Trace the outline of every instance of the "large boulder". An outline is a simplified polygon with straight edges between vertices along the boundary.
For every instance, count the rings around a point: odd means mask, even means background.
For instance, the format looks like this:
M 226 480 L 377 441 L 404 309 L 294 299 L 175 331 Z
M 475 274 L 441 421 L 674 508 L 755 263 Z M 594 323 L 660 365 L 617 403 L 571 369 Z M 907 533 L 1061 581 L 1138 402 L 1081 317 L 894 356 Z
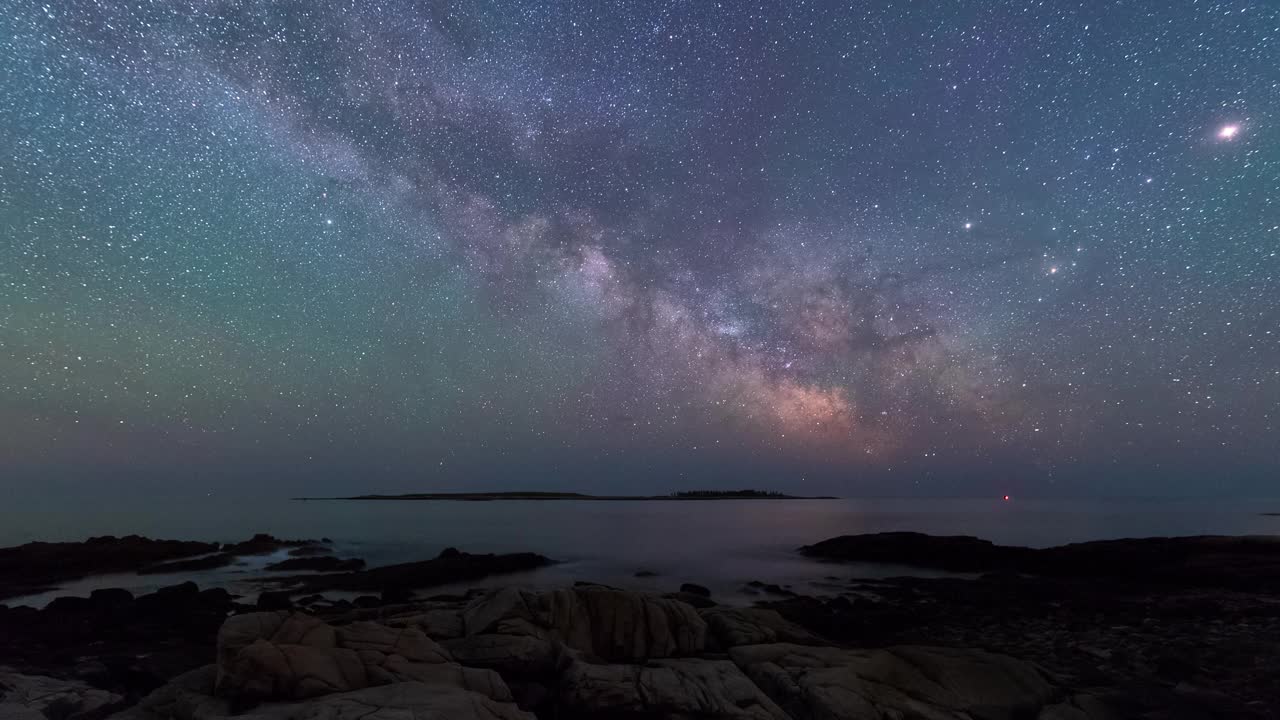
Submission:
M 271 700 L 296 700 L 366 688 L 371 685 L 369 673 L 359 653 L 351 649 L 274 643 L 259 639 L 237 653 L 229 667 L 220 668 L 218 692 L 236 701 L 237 705 L 250 705 Z
M 120 695 L 90 686 L 80 681 L 59 679 L 40 675 L 25 675 L 14 672 L 7 668 L 0 668 L 0 711 L 5 717 L 18 718 L 36 713 L 35 717 L 46 718 L 50 720 L 90 720 L 104 715 L 114 706 L 125 699 Z
M 696 655 L 706 647 L 706 623 L 691 606 L 683 602 L 595 585 L 583 585 L 539 594 L 510 587 L 481 597 L 470 604 L 461 615 L 465 637 L 444 641 L 445 646 L 461 663 L 524 675 L 551 672 L 566 647 L 602 660 L 619 662 Z
M 1055 691 L 1038 668 L 1013 658 L 979 650 L 907 646 L 875 650 L 862 650 L 777 644 L 735 647 L 729 652 L 732 659 L 756 684 L 796 720 L 849 717 L 866 718 L 920 718 L 924 720 L 1012 720 L 1034 716 L 1054 699 Z
M 444 641 L 444 645 L 458 662 L 468 666 L 493 669 L 506 675 L 523 676 L 538 676 L 554 671 L 561 653 L 559 645 L 551 640 L 531 634 L 526 635 L 493 633 Z
M 291 613 L 284 611 L 241 614 L 228 618 L 219 629 L 216 642 L 216 665 L 219 683 L 224 672 L 230 668 L 239 652 L 260 639 L 270 639 Z
M 777 611 L 764 608 L 739 608 L 717 607 L 699 611 L 707 625 L 710 635 L 720 647 L 725 649 L 743 645 L 786 643 L 809 645 L 827 644 L 821 638 L 798 625 L 782 617 Z
M 387 655 L 398 655 L 411 662 L 434 663 L 446 663 L 452 660 L 448 652 L 418 629 L 413 627 L 395 628 L 369 621 L 361 621 L 337 628 L 337 641 L 342 647 L 365 652 L 375 652 Z
M 386 624 L 397 627 L 416 627 L 421 630 L 429 637 L 436 640 L 452 639 L 461 637 L 465 634 L 464 621 L 461 613 L 458 609 L 442 608 L 432 608 L 389 617 L 384 620 Z
M 705 649 L 706 625 L 695 609 L 683 602 L 597 586 L 583 586 L 553 591 L 544 596 L 546 610 L 545 621 L 568 646 L 609 661 L 622 661 L 695 655 Z
M 692 659 L 654 660 L 643 665 L 603 664 L 574 661 L 563 674 L 560 699 L 565 710 L 574 715 L 589 717 L 695 717 L 704 720 L 788 720 L 786 714 L 758 688 L 731 662 L 724 660 Z
M 238 707 L 279 700 L 299 700 L 407 681 L 464 689 L 501 701 L 510 700 L 510 692 L 500 676 L 491 670 L 461 667 L 455 663 L 448 651 L 415 627 L 392 627 L 369 621 L 359 621 L 336 628 L 313 616 L 278 612 L 245 614 L 227 620 L 219 634 L 215 691 Z

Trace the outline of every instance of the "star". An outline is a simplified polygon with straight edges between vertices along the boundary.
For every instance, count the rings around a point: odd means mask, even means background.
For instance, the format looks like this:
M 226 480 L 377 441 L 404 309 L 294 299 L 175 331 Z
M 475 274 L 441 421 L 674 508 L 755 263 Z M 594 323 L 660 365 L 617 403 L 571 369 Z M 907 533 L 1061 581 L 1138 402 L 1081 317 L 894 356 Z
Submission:
M 1110 468 L 1136 490 L 1217 488 L 1208 466 L 1274 476 L 1280 349 L 1271 333 L 1280 304 L 1273 189 L 1280 162 L 1268 119 L 1280 115 L 1273 60 L 1278 13 L 1267 3 L 1173 3 L 1155 24 L 1138 13 L 1080 14 L 1055 3 L 857 3 L 760 3 L 749 12 L 720 12 L 708 3 L 629 3 L 626 12 L 603 12 L 583 3 L 497 1 L 498 13 L 460 3 L 235 3 L 236 13 L 159 13 L 134 0 L 53 3 L 8 2 L 0 55 L 23 70 L 0 84 L 0 116 L 22 131 L 0 181 L 1 408 L 4 458 L 60 484 L 66 455 L 129 458 L 128 476 L 189 478 L 184 456 L 218 459 L 252 446 L 254 460 L 218 460 L 201 474 L 250 487 L 284 467 L 316 490 L 358 491 L 359 467 L 413 488 L 421 469 L 447 458 L 438 483 L 465 485 L 518 471 L 573 486 L 618 467 L 618 490 L 661 491 L 669 470 L 702 466 L 719 478 L 800 477 L 837 495 L 859 495 L 867 478 L 915 473 L 897 462 L 945 448 L 958 490 L 994 494 L 988 478 L 1044 467 L 1102 484 L 1086 468 Z M 1190 400 L 1155 391 L 1174 370 L 1198 393 Z M 715 467 L 691 447 L 724 449 Z M 1205 451 L 1183 470 L 1177 461 L 1189 446 Z

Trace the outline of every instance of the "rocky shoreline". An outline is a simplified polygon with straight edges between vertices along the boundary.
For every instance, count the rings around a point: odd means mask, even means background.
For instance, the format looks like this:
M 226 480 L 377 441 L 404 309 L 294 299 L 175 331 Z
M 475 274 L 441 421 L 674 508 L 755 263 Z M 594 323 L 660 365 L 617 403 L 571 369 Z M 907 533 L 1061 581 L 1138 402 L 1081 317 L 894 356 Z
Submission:
M 1276 593 L 1279 544 L 1268 538 L 1184 538 L 1119 541 L 1045 549 L 1003 548 L 977 539 L 892 533 L 836 538 L 799 550 L 833 563 L 821 591 L 805 595 L 762 581 L 752 584 L 760 599 L 753 608 L 722 605 L 703 586 L 687 583 L 662 596 L 588 583 L 542 592 L 495 586 L 503 573 L 536 568 L 552 561 L 536 554 L 474 555 L 450 549 L 431 560 L 364 570 L 350 559 L 320 562 L 336 572 L 280 578 L 282 589 L 248 599 L 187 583 L 136 597 L 124 590 L 98 590 L 89 598 L 59 598 L 42 609 L 0 606 L 0 720 L 169 720 L 358 718 L 862 718 L 1096 720 L 1107 718 L 1280 718 L 1280 594 Z M 877 561 L 969 572 L 973 577 L 862 579 L 848 574 L 844 561 Z M 206 550 L 204 555 L 286 547 L 293 558 L 328 557 L 320 541 L 281 541 L 258 535 L 254 541 Z M 490 587 L 458 595 L 429 595 L 422 587 L 488 578 Z M 175 560 L 173 545 L 135 561 L 135 570 Z M 326 588 L 371 593 L 350 600 L 324 598 Z M 30 558 L 50 557 L 48 544 L 32 544 Z M 21 553 L 0 549 L 13 573 Z

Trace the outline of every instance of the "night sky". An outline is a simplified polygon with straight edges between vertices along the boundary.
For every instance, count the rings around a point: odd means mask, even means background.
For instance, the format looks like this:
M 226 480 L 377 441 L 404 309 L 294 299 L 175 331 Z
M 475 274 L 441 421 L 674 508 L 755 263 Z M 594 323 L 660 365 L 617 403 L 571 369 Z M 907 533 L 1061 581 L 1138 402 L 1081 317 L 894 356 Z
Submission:
M 268 0 L 14 0 L 0 18 L 0 487 L 52 488 L 153 486 L 263 492 L 529 488 L 663 492 L 681 488 L 743 486 L 841 494 L 1099 494 L 1267 493 L 1280 474 L 1280 7 L 1273 0 L 964 2 L 483 2 Z

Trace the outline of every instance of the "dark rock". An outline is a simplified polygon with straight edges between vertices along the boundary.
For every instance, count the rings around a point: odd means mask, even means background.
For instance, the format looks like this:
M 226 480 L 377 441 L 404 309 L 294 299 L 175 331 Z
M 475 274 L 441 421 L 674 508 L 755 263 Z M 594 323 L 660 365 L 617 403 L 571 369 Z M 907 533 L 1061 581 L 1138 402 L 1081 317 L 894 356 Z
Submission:
M 134 601 L 134 595 L 127 590 L 120 588 L 102 588 L 94 590 L 90 593 L 90 599 L 97 607 L 111 607 L 126 606 L 130 604 Z
M 60 596 L 48 603 L 45 609 L 56 613 L 71 612 L 75 613 L 84 612 L 94 608 L 94 603 L 88 598 L 73 596 Z
M 291 593 L 287 591 L 267 591 L 259 594 L 256 604 L 257 609 L 265 611 L 272 610 L 284 610 L 291 609 L 293 605 L 291 598 Z
M 382 606 L 383 602 L 379 596 L 364 595 L 356 598 L 351 603 L 358 608 L 377 608 Z
M 1199 667 L 1193 662 L 1182 656 L 1174 654 L 1163 654 L 1156 659 L 1155 670 L 1157 676 L 1165 680 L 1175 683 L 1188 681 L 1195 677 L 1199 671 Z
M 174 561 L 157 564 L 138 569 L 137 573 L 141 575 L 156 574 L 172 574 L 203 571 L 229 566 L 235 561 L 237 556 L 229 553 L 219 553 L 211 555 L 185 560 Z
M 129 592 L 119 589 L 96 590 L 89 598 L 60 599 L 44 609 L 15 608 L 0 612 L 0 659 L 5 664 L 62 676 L 74 673 L 95 685 L 135 698 L 160 686 L 171 677 L 208 662 L 215 633 L 233 606 L 231 595 L 222 589 L 201 590 L 193 583 L 185 583 L 133 598 Z
M 654 577 L 659 574 L 650 570 L 642 569 L 635 572 L 634 577 L 639 578 L 643 578 Z
M 228 606 L 232 603 L 234 598 L 230 592 L 224 588 L 210 588 L 200 591 L 198 598 L 200 604 L 208 606 Z
M 971 536 L 934 536 L 906 531 L 836 537 L 799 549 L 808 556 L 833 560 L 903 564 L 959 572 L 979 572 L 1033 575 L 1066 578 L 1103 578 L 1126 583 L 1158 583 L 1172 586 L 1221 588 L 1245 591 L 1280 591 L 1280 536 L 1218 536 L 1162 537 L 1095 541 L 1041 549 L 997 545 Z
M 292 557 L 303 557 L 321 555 L 327 555 L 331 553 L 332 549 L 323 545 L 306 545 L 289 550 L 288 555 Z
M 269 571 L 306 571 L 329 572 L 348 572 L 362 570 L 365 566 L 365 561 L 361 559 L 342 559 L 332 556 L 323 556 L 319 557 L 296 557 L 267 565 L 265 569 Z
M 711 597 L 711 590 L 703 586 L 692 583 L 684 583 L 679 587 L 679 592 L 684 593 L 688 593 L 696 595 L 700 595 L 707 598 Z
M 17 596 L 47 590 L 62 582 L 97 574 L 132 571 L 164 561 L 210 553 L 219 550 L 216 543 L 163 540 L 154 540 L 134 535 L 123 537 L 94 537 L 82 542 L 52 543 L 36 542 L 14 547 L 0 548 L 0 598 Z
M 979 572 L 1015 566 L 1033 551 L 1028 549 L 998 546 L 988 541 L 969 536 L 936 536 L 911 532 L 888 532 L 837 537 L 800 548 L 801 553 L 809 556 L 827 559 L 912 565 L 961 572 Z
M 604 588 L 612 590 L 620 590 L 620 588 L 593 581 L 574 581 L 574 587 L 587 588 Z
M 703 595 L 685 592 L 677 592 L 663 595 L 664 598 L 678 600 L 699 609 L 715 607 L 718 605 L 715 601 Z
M 544 684 L 534 681 L 517 681 L 508 683 L 514 699 L 517 704 L 521 709 L 529 711 L 536 711 L 547 707 L 554 698 L 551 692 Z
M 761 592 L 768 594 L 786 597 L 795 597 L 797 594 L 776 584 L 756 581 L 749 582 L 744 590 L 751 594 Z
M 460 581 L 474 580 L 492 575 L 530 570 L 552 564 L 551 559 L 532 553 L 520 553 L 501 555 L 464 553 L 450 547 L 431 560 L 378 567 L 357 572 L 291 577 L 279 580 L 285 582 L 295 582 L 301 585 L 303 591 L 312 592 L 330 590 L 371 591 L 383 592 L 402 589 L 411 590 Z
M 286 540 L 277 538 L 269 534 L 259 533 L 248 540 L 238 543 L 222 546 L 222 552 L 234 556 L 267 554 L 281 549 L 317 545 L 317 540 Z
M 413 591 L 405 588 L 391 588 L 382 591 L 380 595 L 381 602 L 384 604 L 394 604 L 410 602 L 414 596 Z
M 198 585 L 192 581 L 186 581 L 175 585 L 163 587 L 155 591 L 154 595 L 170 601 L 180 599 L 191 599 L 196 597 L 200 591 Z

